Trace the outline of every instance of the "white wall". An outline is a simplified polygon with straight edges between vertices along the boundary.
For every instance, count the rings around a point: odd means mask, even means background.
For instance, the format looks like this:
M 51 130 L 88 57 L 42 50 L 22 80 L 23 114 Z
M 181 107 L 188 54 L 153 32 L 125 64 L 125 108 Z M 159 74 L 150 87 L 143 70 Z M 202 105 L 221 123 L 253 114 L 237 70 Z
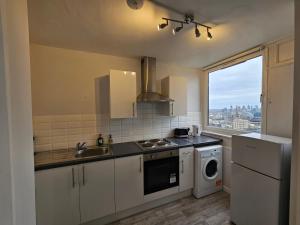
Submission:
M 140 93 L 140 76 L 141 68 L 140 59 L 120 57 L 65 49 L 44 46 L 35 44 L 31 44 L 31 58 L 32 84 L 33 116 L 67 114 L 93 113 L 96 111 L 95 94 L 95 78 L 109 74 L 110 69 L 133 71 L 137 72 L 138 84 L 137 92 Z M 188 111 L 200 111 L 200 93 L 199 80 L 200 70 L 181 67 L 174 65 L 157 62 L 157 80 L 170 75 L 186 76 L 188 80 Z M 161 89 L 158 81 L 158 91 Z
M 1 126 L 0 135 L 1 150 L 0 165 L 0 225 L 35 225 L 35 199 L 33 155 L 32 130 L 30 70 L 29 55 L 29 41 L 27 7 L 27 0 L 1 0 L 1 7 L 0 68 L 0 122 Z
M 36 151 L 41 151 L 72 147 L 79 141 L 84 141 L 91 145 L 95 144 L 97 134 L 102 133 L 105 137 L 109 134 L 113 134 L 114 142 L 136 141 L 137 140 L 155 138 L 162 138 L 172 135 L 172 130 L 176 127 L 182 127 L 200 124 L 200 70 L 181 67 L 174 64 L 166 64 L 161 62 L 157 62 L 157 88 L 160 92 L 160 79 L 170 75 L 183 76 L 187 78 L 188 88 L 188 112 L 187 116 L 173 117 L 160 116 L 156 104 L 138 104 L 137 111 L 138 117 L 134 119 L 118 119 L 110 120 L 108 115 L 101 113 L 109 111 L 101 108 L 106 107 L 100 104 L 99 96 L 105 94 L 99 91 L 98 81 L 100 76 L 108 75 L 110 69 L 133 71 L 137 73 L 137 95 L 140 91 L 140 80 L 141 66 L 140 59 L 120 57 L 88 52 L 57 48 L 35 44 L 31 44 L 32 93 L 33 103 L 34 127 L 34 133 L 37 138 L 36 147 Z
M 300 116 L 300 2 L 295 0 L 296 19 L 296 23 L 295 52 L 295 65 L 294 88 L 294 99 L 293 122 L 293 144 L 292 167 L 292 179 L 291 196 L 291 200 L 290 225 L 300 225 L 300 213 L 299 215 L 300 207 L 300 181 L 299 177 L 300 171 Z

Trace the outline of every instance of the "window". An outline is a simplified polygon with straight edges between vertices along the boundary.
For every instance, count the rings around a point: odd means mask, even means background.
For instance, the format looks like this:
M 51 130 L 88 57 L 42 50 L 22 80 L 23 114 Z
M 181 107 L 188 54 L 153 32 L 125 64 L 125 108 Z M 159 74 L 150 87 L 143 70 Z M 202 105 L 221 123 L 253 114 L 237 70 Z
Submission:
M 235 65 L 209 73 L 208 82 L 209 82 L 208 111 L 208 126 L 218 128 L 242 131 L 246 131 L 261 132 L 261 122 L 262 118 L 260 98 L 262 91 L 263 63 L 262 55 Z

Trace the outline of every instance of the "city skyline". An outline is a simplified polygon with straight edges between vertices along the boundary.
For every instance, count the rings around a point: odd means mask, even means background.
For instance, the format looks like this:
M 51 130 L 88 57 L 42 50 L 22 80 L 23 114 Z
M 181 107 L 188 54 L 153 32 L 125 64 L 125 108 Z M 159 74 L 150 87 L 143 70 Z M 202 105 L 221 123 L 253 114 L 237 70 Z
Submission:
M 262 57 L 260 56 L 239 64 L 223 69 L 212 72 L 209 75 L 209 107 L 213 109 L 221 109 L 229 106 L 242 105 L 260 105 L 260 97 L 262 90 Z
M 261 104 L 257 105 L 248 105 L 245 104 L 241 105 L 232 105 L 223 107 L 224 108 L 211 108 L 211 107 L 208 109 L 213 110 L 219 110 L 230 109 L 231 107 L 232 106 L 233 109 L 237 108 L 235 107 L 240 107 L 242 108 L 243 106 L 247 107 L 249 106 L 253 108 L 257 108 L 256 107 L 259 109 L 261 108 Z

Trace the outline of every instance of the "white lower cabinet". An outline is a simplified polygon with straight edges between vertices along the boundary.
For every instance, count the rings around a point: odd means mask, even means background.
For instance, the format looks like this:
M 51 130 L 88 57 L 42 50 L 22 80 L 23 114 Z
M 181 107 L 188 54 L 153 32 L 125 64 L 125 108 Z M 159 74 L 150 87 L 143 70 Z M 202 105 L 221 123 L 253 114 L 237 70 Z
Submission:
M 64 167 L 39 171 L 37 171 L 35 175 L 36 183 L 36 197 L 37 225 L 75 225 L 87 222 L 110 214 L 115 213 L 114 182 L 114 160 L 106 160 L 102 161 L 69 167 Z
M 79 166 L 79 173 L 81 178 L 80 183 L 80 204 L 81 220 L 81 224 L 101 217 L 115 213 L 114 190 L 114 160 L 104 160 L 104 161 L 85 164 Z
M 78 171 L 76 166 L 72 167 L 64 167 L 46 170 L 38 171 L 35 174 L 36 196 L 36 205 L 37 221 L 37 225 L 75 225 L 80 224 L 79 197 L 78 175 Z
M 138 156 L 133 156 L 115 159 L 115 194 L 116 210 L 117 212 L 134 207 L 143 203 L 143 190 L 144 192 L 143 185 L 143 155 L 136 155 Z
M 179 187 L 180 191 L 184 191 L 190 189 L 192 189 L 194 185 L 194 147 L 187 147 L 185 148 L 180 148 L 179 152 L 180 156 L 180 167 L 179 165 L 180 172 L 179 170 L 180 176 L 180 182 Z

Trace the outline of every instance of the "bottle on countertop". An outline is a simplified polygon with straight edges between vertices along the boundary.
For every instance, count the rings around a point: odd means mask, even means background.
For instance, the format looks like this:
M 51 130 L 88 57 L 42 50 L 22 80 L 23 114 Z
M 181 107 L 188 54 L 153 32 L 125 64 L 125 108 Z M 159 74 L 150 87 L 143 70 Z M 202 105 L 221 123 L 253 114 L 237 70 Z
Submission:
M 108 139 L 108 144 L 113 144 L 113 141 L 112 136 L 113 135 L 109 134 Z
M 96 142 L 97 146 L 100 146 L 104 144 L 104 140 L 101 133 L 100 135 L 99 133 L 99 136 L 97 140 L 97 144 Z

